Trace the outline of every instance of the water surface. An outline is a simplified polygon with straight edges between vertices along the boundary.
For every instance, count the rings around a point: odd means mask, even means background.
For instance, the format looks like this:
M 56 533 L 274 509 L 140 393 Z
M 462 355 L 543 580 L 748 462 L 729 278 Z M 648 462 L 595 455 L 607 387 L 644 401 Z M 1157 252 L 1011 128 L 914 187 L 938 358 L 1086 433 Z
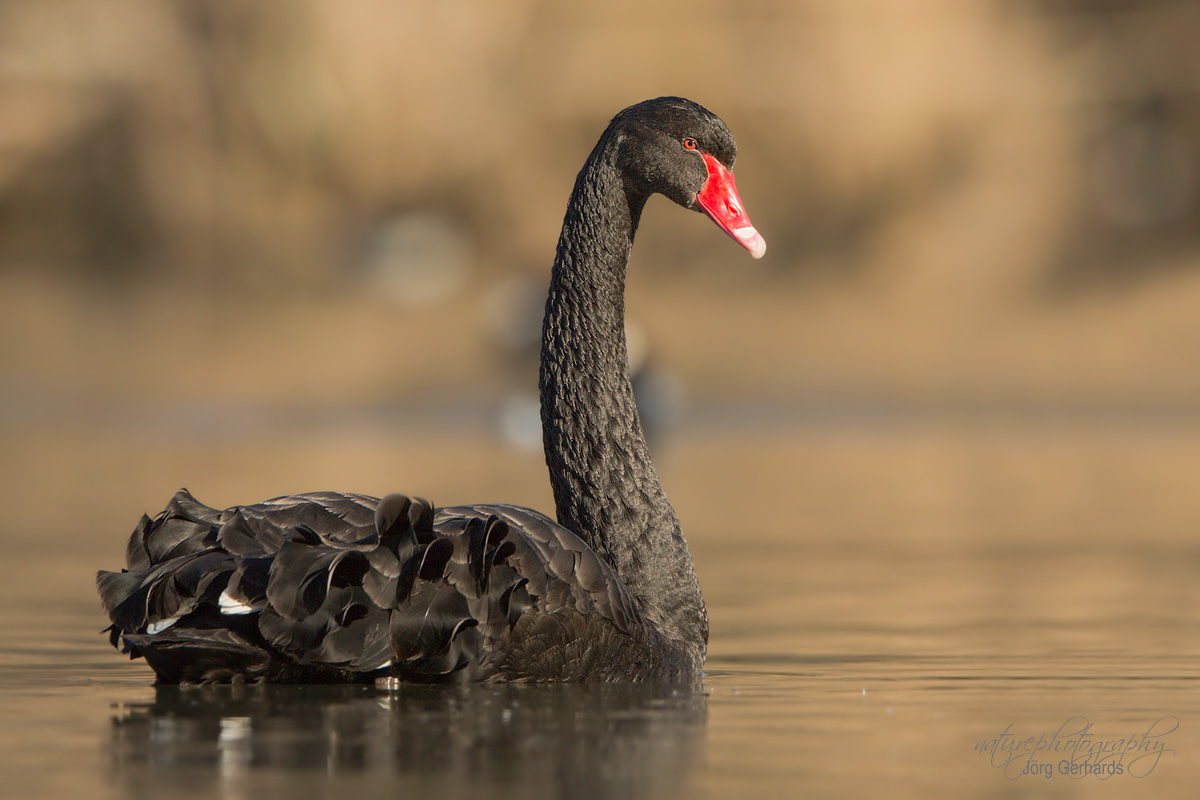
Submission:
M 809 432 L 758 439 L 696 436 L 662 458 L 664 478 L 687 525 L 708 603 L 713 630 L 704 688 L 696 692 L 660 687 L 409 687 L 393 693 L 364 687 L 155 688 L 143 662 L 129 662 L 109 647 L 91 585 L 93 570 L 118 564 L 129 529 L 141 510 L 101 466 L 105 447 L 58 463 L 64 473 L 38 483 L 109 488 L 88 501 L 47 492 L 41 512 L 2 531 L 7 553 L 0 567 L 0 749 L 6 796 L 17 797 L 478 797 L 1191 797 L 1200 781 L 1199 549 L 1188 534 L 1191 497 L 1177 467 L 1196 460 L 1198 435 L 1187 428 L 1170 433 L 1135 431 L 1108 438 L 1077 434 L 962 438 L 923 430 L 881 437 Z M 160 460 L 195 489 L 235 460 L 279 459 L 266 444 L 217 459 L 200 444 L 172 442 Z M 351 449 L 368 466 L 401 444 L 339 442 L 314 444 L 308 455 Z M 513 454 L 459 447 L 482 464 L 513 462 Z M 337 487 L 374 489 L 342 461 L 333 466 L 351 475 Z M 215 497 L 211 486 L 200 499 L 220 503 L 261 498 Z M 1083 775 L 1084 763 L 1121 772 Z M 9 496 L 8 508 L 27 508 L 21 497 Z

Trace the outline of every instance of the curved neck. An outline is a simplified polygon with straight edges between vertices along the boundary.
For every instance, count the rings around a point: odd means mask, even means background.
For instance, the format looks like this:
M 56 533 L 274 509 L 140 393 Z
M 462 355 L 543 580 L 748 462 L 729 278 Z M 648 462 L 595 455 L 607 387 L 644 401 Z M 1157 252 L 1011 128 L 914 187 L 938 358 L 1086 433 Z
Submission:
M 707 638 L 707 619 L 693 565 L 677 519 L 662 489 L 641 428 L 628 371 L 624 323 L 624 283 L 632 242 L 646 197 L 629 192 L 614 164 L 614 149 L 604 137 L 578 176 L 568 207 L 552 273 L 543 331 L 540 384 L 544 447 L 560 523 L 574 531 L 609 560 L 639 602 L 646 617 L 667 636 L 702 658 Z

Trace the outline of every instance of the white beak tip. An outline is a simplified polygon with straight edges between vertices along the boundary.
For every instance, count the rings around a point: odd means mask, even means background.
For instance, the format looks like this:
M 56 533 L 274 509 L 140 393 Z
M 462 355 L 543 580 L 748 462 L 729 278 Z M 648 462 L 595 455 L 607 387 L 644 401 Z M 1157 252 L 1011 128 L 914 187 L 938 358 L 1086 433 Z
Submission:
M 766 244 L 764 239 L 759 235 L 749 249 L 753 258 L 757 259 L 761 259 L 764 255 L 766 251 Z
M 744 227 L 733 232 L 734 238 L 750 251 L 751 255 L 756 259 L 762 258 L 766 251 L 766 242 L 754 227 Z

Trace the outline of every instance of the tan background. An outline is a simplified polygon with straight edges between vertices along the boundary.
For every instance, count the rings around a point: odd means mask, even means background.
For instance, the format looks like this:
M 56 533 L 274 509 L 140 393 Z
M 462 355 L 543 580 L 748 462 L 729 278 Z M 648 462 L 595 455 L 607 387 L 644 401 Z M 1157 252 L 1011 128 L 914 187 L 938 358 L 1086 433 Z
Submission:
M 535 385 L 533 358 L 507 352 L 496 333 L 497 297 L 523 277 L 537 306 L 572 177 L 609 116 L 627 103 L 669 92 L 693 97 L 724 116 L 741 143 L 737 173 L 745 204 L 770 245 L 766 259 L 754 263 L 701 217 L 652 202 L 630 272 L 629 313 L 647 335 L 656 362 L 682 384 L 690 423 L 658 444 L 660 466 L 685 519 L 737 522 L 729 496 L 798 501 L 802 518 L 827 513 L 849 526 L 865 493 L 885 518 L 935 517 L 921 531 L 970 540 L 987 524 L 1017 536 L 1130 535 L 1130 518 L 1171 539 L 1192 532 L 1195 424 L 1200 387 L 1200 84 L 1200 7 L 1193 3 L 861 2 L 643 4 L 307 2 L 195 4 L 54 2 L 0 4 L 0 394 L 4 399 L 3 489 L 15 537 L 72 526 L 86 512 L 90 534 L 128 528 L 130 511 L 157 508 L 182 483 L 217 505 L 314 488 L 417 491 L 442 502 L 502 499 L 549 506 L 539 455 L 503 445 L 490 419 L 508 394 Z M 430 253 L 390 237 L 398 226 L 434 242 Z M 782 510 L 764 525 L 795 532 Z M 710 448 L 701 462 L 686 447 Z

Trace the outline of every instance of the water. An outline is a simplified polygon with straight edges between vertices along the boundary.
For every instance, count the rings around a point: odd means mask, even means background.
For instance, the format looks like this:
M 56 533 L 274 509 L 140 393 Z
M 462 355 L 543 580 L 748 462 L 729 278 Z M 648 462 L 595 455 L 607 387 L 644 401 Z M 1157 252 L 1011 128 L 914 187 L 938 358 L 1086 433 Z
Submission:
M 252 500 L 229 489 L 278 457 L 278 442 L 236 445 L 125 440 L 125 452 L 99 442 L 43 453 L 12 439 L 30 470 L 60 454 L 54 473 L 10 469 L 5 558 L 0 566 L 0 786 L 5 797 L 608 797 L 1192 797 L 1200 775 L 1200 548 L 1193 539 L 1193 480 L 1182 467 L 1200 463 L 1200 432 L 1177 424 L 1168 431 L 979 432 L 924 429 L 863 436 L 801 429 L 753 439 L 686 432 L 661 461 L 664 478 L 688 527 L 712 619 L 712 640 L 703 691 L 637 687 L 409 687 L 393 693 L 360 687 L 155 688 L 143 663 L 123 660 L 98 633 L 106 624 L 91 591 L 91 572 L 116 565 L 144 494 L 170 495 L 148 476 L 126 485 L 120 478 L 149 457 L 168 485 L 187 483 L 207 502 Z M 425 461 L 426 476 L 454 503 L 455 480 L 473 489 L 477 473 L 537 486 L 539 465 L 504 450 L 452 442 L 447 466 Z M 370 490 L 381 459 L 413 442 L 338 440 L 309 444 L 294 461 L 311 466 L 326 452 L 354 453 L 327 466 L 346 477 L 319 485 Z M 501 483 L 485 486 L 475 499 L 503 497 L 545 506 Z M 1120 774 L 1081 774 L 1086 763 Z

